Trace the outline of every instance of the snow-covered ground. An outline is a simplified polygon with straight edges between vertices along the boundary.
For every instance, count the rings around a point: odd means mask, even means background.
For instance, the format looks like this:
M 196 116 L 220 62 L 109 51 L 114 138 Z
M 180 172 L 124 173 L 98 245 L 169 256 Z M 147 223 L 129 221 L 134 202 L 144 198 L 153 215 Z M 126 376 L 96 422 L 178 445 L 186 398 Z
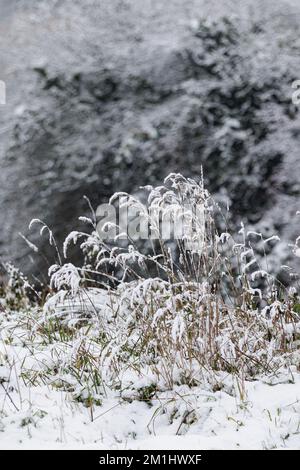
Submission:
M 300 373 L 288 373 L 275 385 L 258 381 L 246 383 L 243 400 L 232 395 L 229 387 L 228 391 L 208 392 L 199 388 L 191 389 L 180 387 L 171 393 L 163 393 L 151 401 L 151 405 L 141 401 L 126 402 L 115 395 L 103 400 L 103 405 L 94 407 L 92 417 L 90 410 L 81 404 L 76 404 L 68 393 L 55 391 L 48 386 L 29 387 L 25 388 L 20 381 L 14 380 L 16 390 L 5 393 L 2 387 L 1 394 L 0 449 L 15 448 L 36 449 L 47 448 L 122 449 L 249 449 L 300 448 Z

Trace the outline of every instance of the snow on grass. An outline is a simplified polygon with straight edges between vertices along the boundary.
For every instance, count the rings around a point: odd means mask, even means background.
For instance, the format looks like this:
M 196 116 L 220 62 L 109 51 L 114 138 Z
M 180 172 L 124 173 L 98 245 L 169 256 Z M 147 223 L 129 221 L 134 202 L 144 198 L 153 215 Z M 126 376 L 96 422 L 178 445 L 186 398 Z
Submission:
M 201 229 L 201 247 L 187 248 L 185 242 L 178 241 L 177 250 L 161 238 L 151 254 L 142 246 L 106 244 L 92 223 L 93 232 L 80 237 L 80 245 L 85 261 L 81 267 L 62 261 L 57 244 L 51 234 L 50 241 L 57 255 L 57 263 L 49 269 L 50 282 L 45 291 L 35 292 L 26 279 L 12 264 L 6 267 L 8 278 L 6 285 L 0 286 L 0 448 L 75 448 L 120 449 L 138 448 L 183 449 L 247 449 L 300 448 L 300 305 L 298 275 L 292 272 L 293 288 L 284 287 L 268 269 L 268 264 L 251 241 L 243 225 L 235 240 L 229 233 L 219 234 L 214 219 L 216 206 L 201 184 L 178 175 L 170 175 L 162 186 L 150 189 L 148 202 L 168 212 L 171 206 L 180 209 L 186 200 L 202 206 L 201 219 L 198 210 L 189 221 L 196 228 L 196 242 Z M 275 236 L 264 240 L 261 234 L 256 234 L 261 253 L 265 253 L 266 245 L 278 241 Z M 74 231 L 63 247 L 66 256 L 69 241 L 74 241 Z M 298 248 L 297 240 L 291 251 Z M 48 232 L 52 231 L 41 222 Z
M 130 404 L 115 393 L 104 399 L 101 406 L 95 406 L 91 417 L 91 410 L 80 403 L 75 403 L 71 394 L 55 390 L 49 386 L 25 387 L 12 375 L 9 384 L 5 383 L 9 393 L 1 392 L 0 448 L 54 448 L 117 449 L 245 449 L 300 448 L 300 374 L 286 371 L 282 382 L 273 386 L 260 380 L 245 383 L 245 396 L 243 400 L 232 394 L 229 387 L 228 391 L 209 392 L 197 387 L 192 390 L 185 386 L 178 387 L 171 393 L 160 393 L 148 402 L 133 400 Z
M 171 390 L 152 390 L 153 377 L 146 374 L 135 376 L 133 372 L 123 374 L 123 390 L 106 389 L 105 393 L 93 394 L 92 399 L 84 391 L 79 393 L 78 384 L 72 375 L 57 369 L 55 348 L 63 350 L 66 340 L 57 340 L 57 345 L 43 340 L 42 334 L 33 335 L 30 324 L 36 313 L 27 312 L 21 323 L 18 314 L 3 315 L 1 323 L 0 366 L 0 448 L 26 448 L 141 449 L 251 449 L 300 448 L 300 375 L 296 366 L 284 367 L 271 374 L 266 374 L 253 381 L 242 380 L 237 375 L 223 372 L 218 374 L 219 386 L 211 387 L 207 384 L 200 386 L 177 385 Z

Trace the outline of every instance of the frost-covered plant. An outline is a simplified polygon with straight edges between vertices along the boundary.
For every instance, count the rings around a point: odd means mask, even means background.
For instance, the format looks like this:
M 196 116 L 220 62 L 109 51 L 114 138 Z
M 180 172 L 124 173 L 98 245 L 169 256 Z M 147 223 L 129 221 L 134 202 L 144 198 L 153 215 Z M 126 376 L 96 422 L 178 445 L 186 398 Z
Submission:
M 70 356 L 70 368 L 85 367 L 100 372 L 106 383 L 122 388 L 130 371 L 139 376 L 150 375 L 163 387 L 173 388 L 174 384 L 186 383 L 191 386 L 225 371 L 239 376 L 250 377 L 263 372 L 275 372 L 283 363 L 294 362 L 300 338 L 299 295 L 296 285 L 290 292 L 268 272 L 267 265 L 256 253 L 256 245 L 265 251 L 269 243 L 279 243 L 278 237 L 263 238 L 261 234 L 249 231 L 243 226 L 234 238 L 229 232 L 219 233 L 214 222 L 219 209 L 203 186 L 203 182 L 185 178 L 179 174 L 171 174 L 160 187 L 143 187 L 147 202 L 146 206 L 136 197 L 126 194 L 125 204 L 136 209 L 140 207 L 148 224 L 157 235 L 157 239 L 141 246 L 129 237 L 126 242 L 116 235 L 115 240 L 107 241 L 97 229 L 97 220 L 94 212 L 91 219 L 83 219 L 93 230 L 85 232 L 71 232 L 64 244 L 64 256 L 67 257 L 70 243 L 79 243 L 86 260 L 80 269 L 69 263 L 50 267 L 50 287 L 57 292 L 48 299 L 45 310 L 45 323 L 53 317 L 74 328 L 74 311 L 93 324 L 94 334 L 89 346 L 87 338 L 81 337 L 79 351 L 89 351 L 87 363 L 76 354 Z M 187 225 L 193 228 L 189 238 L 166 239 L 161 236 L 160 223 L 166 216 L 187 213 Z M 117 193 L 110 199 L 111 204 L 125 195 Z

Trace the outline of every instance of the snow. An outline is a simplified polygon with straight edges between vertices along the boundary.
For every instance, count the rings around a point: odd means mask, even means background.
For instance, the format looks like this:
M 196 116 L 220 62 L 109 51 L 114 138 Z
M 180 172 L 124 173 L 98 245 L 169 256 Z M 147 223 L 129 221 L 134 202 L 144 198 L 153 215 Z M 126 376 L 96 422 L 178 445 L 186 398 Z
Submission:
M 190 387 L 186 385 L 176 386 L 171 390 L 158 391 L 149 399 L 143 398 L 137 391 L 152 384 L 152 377 L 146 373 L 139 380 L 130 373 L 123 380 L 124 391 L 107 390 L 106 394 L 99 396 L 99 404 L 88 407 L 74 399 L 74 377 L 59 374 L 46 383 L 36 384 L 24 376 L 25 371 L 31 370 L 31 377 L 54 366 L 56 362 L 53 345 L 32 344 L 30 350 L 25 345 L 25 328 L 15 323 L 16 317 L 12 315 L 6 322 L 3 318 L 0 336 L 0 449 L 7 449 L 156 449 L 269 449 L 300 448 L 300 374 L 296 366 L 279 369 L 276 374 L 261 377 L 254 381 L 243 381 L 235 376 L 225 373 L 220 374 L 221 390 L 213 391 L 204 386 Z M 93 292 L 100 305 L 105 309 L 105 298 L 99 289 Z M 65 383 L 69 385 L 70 391 L 60 385 Z
M 285 383 L 289 378 L 273 386 L 259 381 L 246 383 L 246 398 L 242 401 L 224 391 L 209 393 L 198 388 L 191 389 L 177 388 L 175 398 L 166 392 L 152 400 L 152 406 L 140 401 L 122 402 L 118 396 L 112 396 L 105 399 L 101 407 L 95 407 L 92 421 L 90 411 L 81 404 L 74 404 L 68 393 L 55 391 L 49 387 L 45 386 L 26 388 L 20 384 L 20 397 L 16 391 L 9 394 L 20 411 L 16 410 L 2 389 L 1 394 L 1 430 L 0 449 L 12 448 L 67 449 L 79 448 L 90 449 L 249 449 L 300 448 L 300 373 L 294 373 L 293 383 Z M 190 425 L 182 424 L 182 413 L 187 412 L 197 413 L 197 421 Z M 169 415 L 179 403 L 178 417 L 170 424 Z M 179 397 L 184 395 L 184 401 Z

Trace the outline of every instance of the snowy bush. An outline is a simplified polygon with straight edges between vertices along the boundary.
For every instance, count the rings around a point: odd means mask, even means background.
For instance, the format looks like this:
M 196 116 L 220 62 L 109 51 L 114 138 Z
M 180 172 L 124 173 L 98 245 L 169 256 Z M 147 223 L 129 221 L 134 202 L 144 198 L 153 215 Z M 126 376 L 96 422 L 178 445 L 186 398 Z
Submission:
M 148 200 L 146 215 L 149 224 L 159 236 L 147 246 L 131 240 L 105 240 L 97 228 L 97 218 L 93 211 L 91 218 L 80 218 L 90 228 L 85 232 L 71 232 L 63 246 L 64 257 L 67 258 L 69 245 L 76 243 L 86 259 L 82 267 L 77 267 L 68 262 L 54 265 L 49 269 L 50 291 L 40 319 L 40 327 L 47 340 L 53 342 L 62 336 L 67 339 L 69 353 L 54 345 L 52 356 L 56 356 L 57 369 L 80 378 L 83 389 L 103 393 L 104 385 L 123 390 L 126 384 L 146 376 L 158 387 L 172 389 L 175 385 L 186 384 L 190 386 L 206 383 L 216 386 L 219 375 L 225 372 L 248 379 L 260 374 L 275 373 L 281 366 L 297 362 L 300 329 L 298 284 L 288 290 L 268 271 L 268 266 L 256 254 L 256 249 L 266 249 L 269 243 L 280 243 L 277 236 L 264 239 L 261 234 L 249 231 L 243 226 L 234 238 L 229 232 L 218 233 L 215 223 L 216 214 L 220 218 L 220 210 L 203 186 L 203 181 L 197 182 L 172 173 L 160 187 L 143 188 L 142 201 Z M 162 239 L 157 222 L 158 209 L 163 216 L 175 208 L 174 215 L 185 206 L 187 199 L 193 206 L 201 205 L 202 211 L 189 211 L 187 220 L 196 229 L 191 232 L 194 243 L 190 247 L 185 239 Z M 126 194 L 126 204 L 135 208 L 143 205 L 137 198 Z M 111 199 L 111 204 L 125 195 L 117 193 Z

